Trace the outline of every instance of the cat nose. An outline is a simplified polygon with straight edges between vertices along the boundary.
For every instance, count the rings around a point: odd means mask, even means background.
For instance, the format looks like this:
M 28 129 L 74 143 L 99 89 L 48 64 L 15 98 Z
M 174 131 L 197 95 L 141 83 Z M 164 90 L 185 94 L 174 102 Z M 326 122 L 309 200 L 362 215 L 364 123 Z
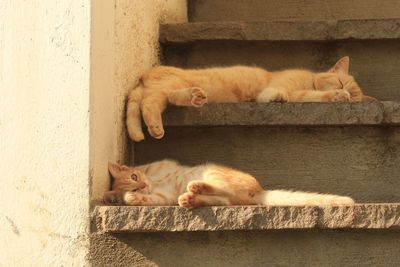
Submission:
M 140 181 L 139 183 L 138 181 L 138 187 L 141 189 L 145 188 L 147 185 L 146 183 Z

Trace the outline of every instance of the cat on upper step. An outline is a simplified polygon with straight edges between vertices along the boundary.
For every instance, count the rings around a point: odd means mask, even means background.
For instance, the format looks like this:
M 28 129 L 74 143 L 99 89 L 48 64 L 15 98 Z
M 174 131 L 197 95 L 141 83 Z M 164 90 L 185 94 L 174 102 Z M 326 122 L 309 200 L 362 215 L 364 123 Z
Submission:
M 226 206 L 233 205 L 263 205 L 286 206 L 329 205 L 354 205 L 354 200 L 346 196 L 279 190 L 265 190 L 252 175 L 230 168 L 213 164 L 208 164 L 191 167 L 180 165 L 175 161 L 163 160 L 144 165 L 132 167 L 110 163 L 109 170 L 113 178 L 112 190 L 105 193 L 103 198 L 104 204 L 114 205 L 153 206 L 176 205 L 190 209 L 196 207 L 222 205 Z
M 130 138 L 137 142 L 144 139 L 141 122 L 141 114 L 151 136 L 158 139 L 164 137 L 164 132 L 161 115 L 168 104 L 180 106 L 189 106 L 200 107 L 207 103 L 231 103 L 251 101 L 262 102 L 278 101 L 283 102 L 309 102 L 370 101 L 375 99 L 371 97 L 365 96 L 353 77 L 349 73 L 349 57 L 342 57 L 329 71 L 319 73 L 298 69 L 271 72 L 257 67 L 237 66 L 220 68 L 190 69 L 186 70 L 174 67 L 162 66 L 154 67 L 141 77 L 139 86 L 129 93 L 127 108 L 127 127 Z

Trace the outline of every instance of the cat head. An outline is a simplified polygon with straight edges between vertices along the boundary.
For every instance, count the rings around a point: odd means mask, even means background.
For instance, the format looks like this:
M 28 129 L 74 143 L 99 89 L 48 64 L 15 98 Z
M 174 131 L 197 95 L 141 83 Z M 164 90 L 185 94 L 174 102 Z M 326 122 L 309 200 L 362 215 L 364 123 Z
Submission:
M 373 101 L 377 99 L 364 95 L 361 89 L 355 80 L 353 76 L 349 74 L 349 57 L 347 56 L 338 60 L 334 66 L 326 72 L 316 74 L 314 78 L 314 87 L 318 90 L 322 91 L 339 89 L 343 89 L 349 92 L 351 97 L 351 101 L 355 102 L 366 101 Z
M 112 177 L 112 191 L 109 191 L 104 194 L 103 201 L 105 204 L 112 205 L 121 205 L 125 203 L 123 199 L 126 192 L 136 192 L 140 193 L 147 194 L 151 192 L 151 184 L 144 173 L 140 170 L 136 168 L 118 164 L 114 163 L 109 163 L 108 169 Z

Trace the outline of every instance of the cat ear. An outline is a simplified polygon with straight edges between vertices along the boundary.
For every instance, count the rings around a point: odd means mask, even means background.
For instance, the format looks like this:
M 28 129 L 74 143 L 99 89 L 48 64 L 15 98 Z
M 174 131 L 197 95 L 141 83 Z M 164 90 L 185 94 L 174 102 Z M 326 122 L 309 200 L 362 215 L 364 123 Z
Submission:
M 114 178 L 118 177 L 119 173 L 122 171 L 130 169 L 128 167 L 124 165 L 120 165 L 115 163 L 109 162 L 108 167 L 108 169 L 111 174 Z
M 116 191 L 107 191 L 109 192 L 105 192 L 103 196 L 103 203 L 107 205 L 116 205 L 120 203 L 118 195 Z
M 349 72 L 349 65 L 350 61 L 348 56 L 345 56 L 338 60 L 336 63 L 328 72 L 337 73 L 348 74 Z

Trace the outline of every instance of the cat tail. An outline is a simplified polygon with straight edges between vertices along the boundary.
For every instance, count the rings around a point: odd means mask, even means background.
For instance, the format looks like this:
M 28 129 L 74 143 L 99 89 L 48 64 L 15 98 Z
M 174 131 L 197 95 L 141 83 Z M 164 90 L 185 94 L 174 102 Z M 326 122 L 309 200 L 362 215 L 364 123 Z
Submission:
M 127 115 L 126 122 L 129 136 L 133 140 L 137 142 L 144 140 L 144 134 L 142 129 L 141 120 L 141 115 L 140 106 L 143 96 L 143 86 L 139 84 L 139 86 L 132 90 L 128 96 L 127 111 Z
M 308 206 L 331 205 L 354 205 L 355 202 L 352 198 L 345 196 L 334 195 L 295 191 L 281 190 L 265 190 L 258 195 L 256 201 L 257 199 L 258 204 L 264 205 L 279 206 Z

